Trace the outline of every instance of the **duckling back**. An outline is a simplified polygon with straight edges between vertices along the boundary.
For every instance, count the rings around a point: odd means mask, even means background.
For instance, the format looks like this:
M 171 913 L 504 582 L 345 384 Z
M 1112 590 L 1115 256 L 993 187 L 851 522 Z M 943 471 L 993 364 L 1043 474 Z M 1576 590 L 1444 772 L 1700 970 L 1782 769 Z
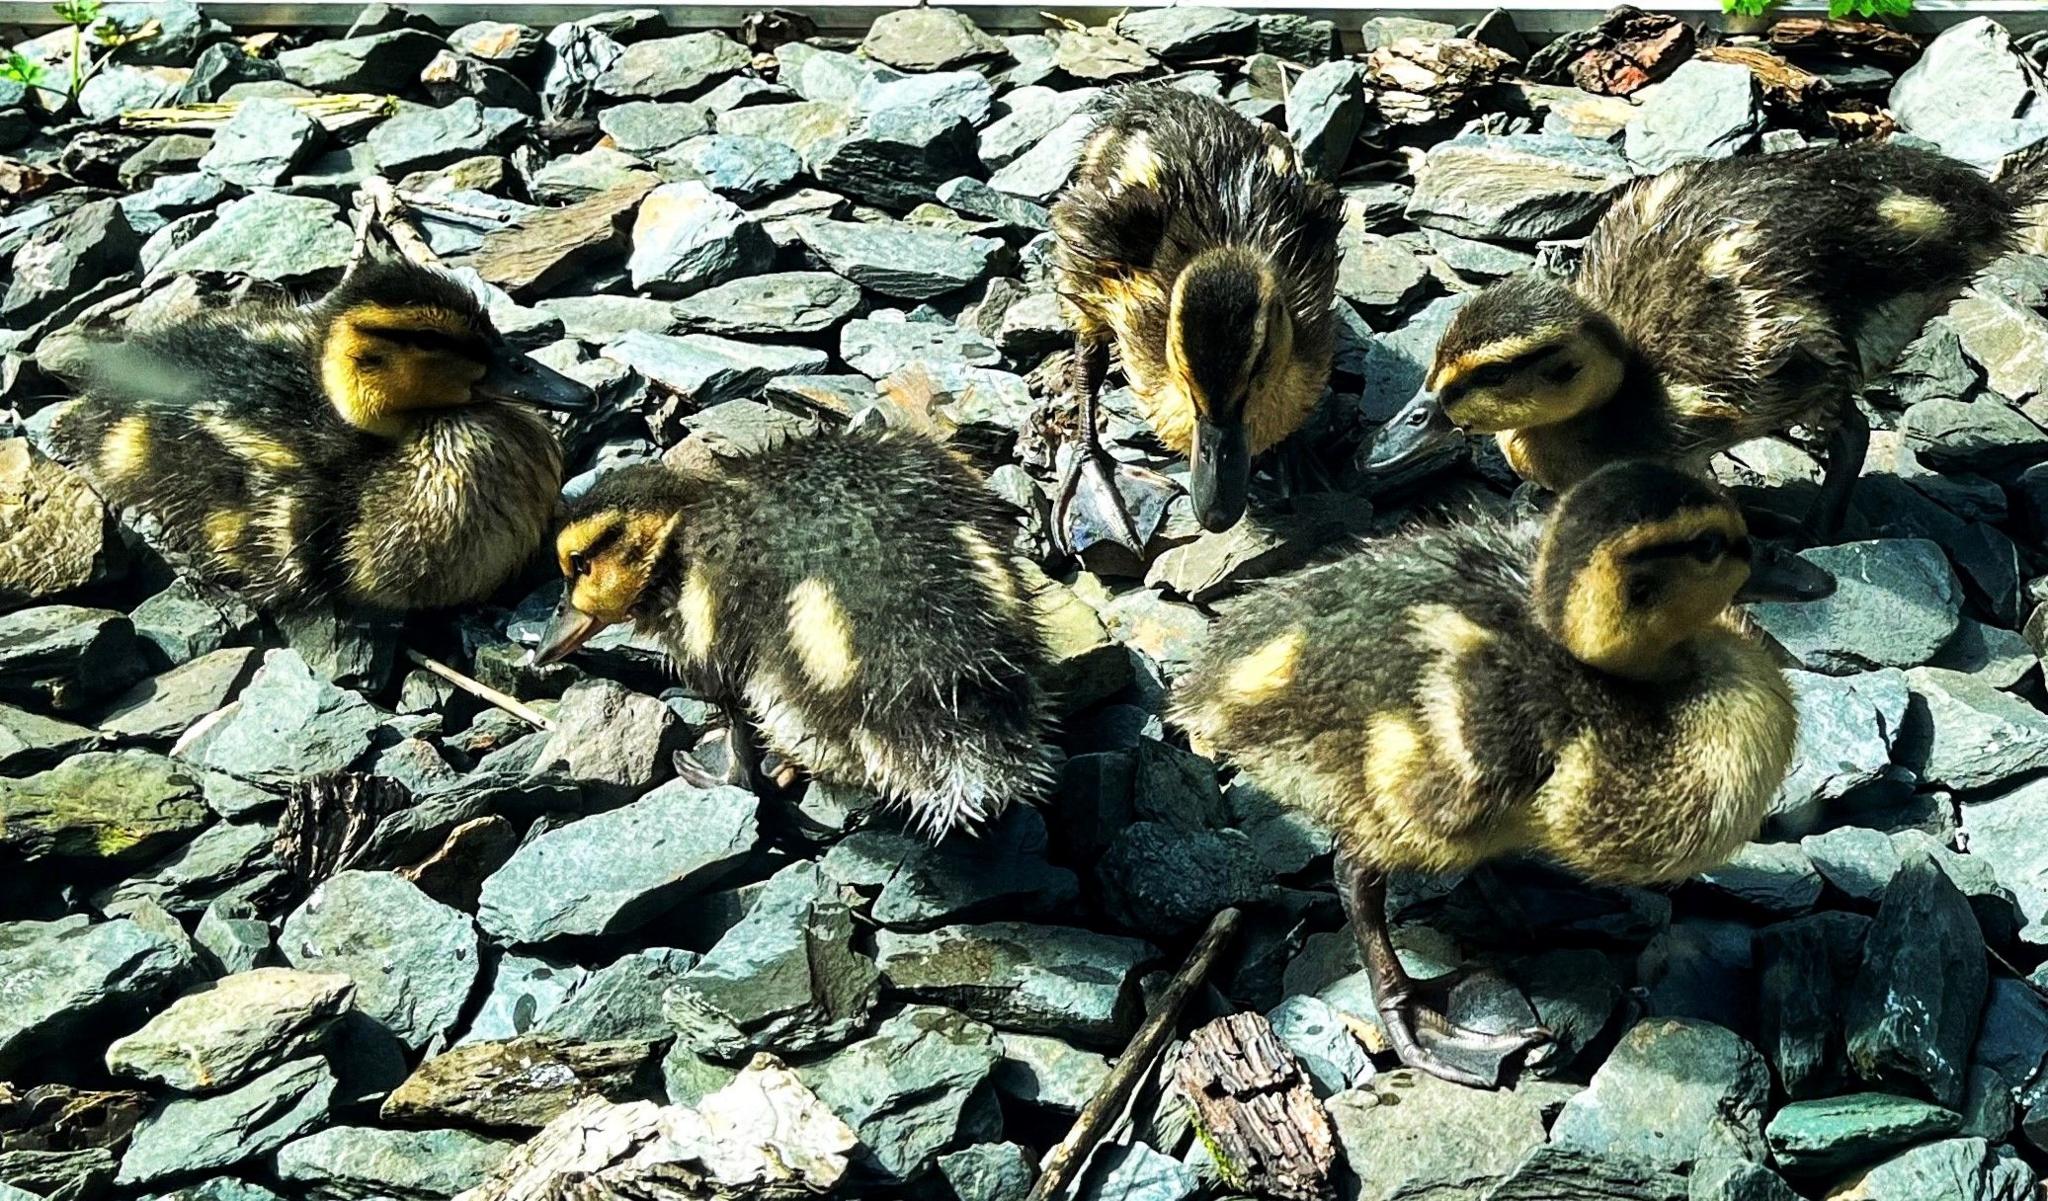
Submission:
M 749 704 L 770 744 L 817 774 L 865 784 L 909 806 L 916 820 L 935 834 L 992 817 L 1011 801 L 1035 799 L 1049 781 L 1044 715 L 1033 676 L 1047 658 L 1031 594 L 1008 555 L 1013 523 L 965 460 L 927 439 L 910 434 L 825 433 L 732 464 L 707 483 L 676 534 L 676 578 L 653 608 L 682 660 Z

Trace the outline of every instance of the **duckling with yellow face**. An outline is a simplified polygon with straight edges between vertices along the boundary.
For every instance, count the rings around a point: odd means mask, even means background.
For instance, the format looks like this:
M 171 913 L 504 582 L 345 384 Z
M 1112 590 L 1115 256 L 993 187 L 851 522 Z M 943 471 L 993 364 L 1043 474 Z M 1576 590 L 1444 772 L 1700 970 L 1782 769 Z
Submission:
M 1965 164 L 1917 148 L 1866 143 L 1688 164 L 1636 182 L 1619 196 L 1588 238 L 1581 267 L 1569 281 L 1534 273 L 1493 284 L 1462 306 L 1439 342 L 1423 388 L 1380 432 L 1364 458 L 1367 471 L 1392 471 L 1462 432 L 1495 434 L 1513 469 L 1547 489 L 1561 490 L 1611 461 L 1644 457 L 1702 473 L 1709 457 L 1741 442 L 1799 425 L 1831 428 L 1826 475 L 1810 524 L 1820 534 L 1839 527 L 1867 447 L 1868 430 L 1853 393 L 1892 365 L 1901 351 L 1994 257 L 2018 245 L 2024 209 L 2043 195 L 2039 169 L 1993 184 Z
M 204 574 L 246 590 L 259 605 L 289 607 L 328 599 L 392 612 L 481 601 L 514 575 L 542 544 L 558 506 L 563 452 L 537 408 L 578 409 L 592 403 L 591 390 L 508 347 L 469 288 L 432 269 L 380 254 L 363 260 L 332 293 L 311 309 L 256 303 L 203 314 L 117 342 L 88 340 L 66 348 L 57 369 L 78 383 L 82 398 L 54 430 L 57 452 L 83 469 L 113 506 L 153 516 L 167 540 Z
M 1483 518 L 1374 542 L 1341 562 L 1262 588 L 1225 612 L 1176 694 L 1175 717 L 1198 746 L 1222 753 L 1282 801 L 1329 828 L 1340 847 L 1339 884 L 1372 975 L 1379 1014 L 1403 1062 L 1458 1082 L 1490 1087 L 1505 1061 L 1545 1041 L 1541 1029 L 1491 1035 L 1455 1026 L 1425 1006 L 1393 953 L 1384 914 L 1385 873 L 1458 871 L 1511 852 L 1540 852 L 1592 881 L 1641 885 L 1677 880 L 1718 863 L 1756 833 L 1788 766 L 1797 720 L 1782 673 L 1730 605 L 1748 600 L 1818 600 L 1834 588 L 1827 573 L 1750 540 L 1739 509 L 1715 486 L 1655 464 L 1626 462 L 1597 471 L 1565 494 L 1541 527 Z
M 610 472 L 573 504 L 556 544 L 567 591 L 535 656 L 542 663 L 563 658 L 607 625 L 629 622 L 662 638 L 695 691 L 746 712 L 769 749 L 820 777 L 870 789 L 901 805 L 933 836 L 991 819 L 1010 803 L 1036 799 L 1050 781 L 1045 717 L 1035 678 L 1048 659 L 1032 593 L 1006 550 L 1015 527 L 971 466 L 929 439 L 901 433 L 836 432 L 802 438 L 704 473 L 643 464 Z M 737 755 L 733 782 L 750 782 Z
M 1190 459 L 1189 489 L 1196 517 L 1207 530 L 1229 529 L 1243 514 L 1253 458 L 1303 427 L 1325 389 L 1334 346 L 1333 300 L 1343 206 L 1334 188 L 1306 174 L 1291 143 L 1273 127 L 1250 120 L 1217 101 L 1155 84 L 1112 91 L 1070 186 L 1052 211 L 1057 289 L 1076 340 L 1070 386 L 1080 400 L 1083 447 L 1059 486 L 1055 526 L 1065 546 L 1076 551 L 1106 537 L 1142 556 L 1143 546 L 1119 486 L 1160 486 L 1158 476 L 1117 465 L 1100 446 L 1096 399 L 1114 346 L 1143 415 L 1166 446 Z

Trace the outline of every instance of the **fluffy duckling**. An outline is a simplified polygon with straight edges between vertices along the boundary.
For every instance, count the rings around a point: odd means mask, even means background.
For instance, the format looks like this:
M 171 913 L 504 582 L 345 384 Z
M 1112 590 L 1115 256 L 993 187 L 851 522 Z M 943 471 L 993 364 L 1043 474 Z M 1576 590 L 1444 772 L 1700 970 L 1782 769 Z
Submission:
M 314 308 L 258 303 L 209 312 L 118 342 L 84 341 L 66 350 L 59 370 L 75 379 L 83 397 L 54 430 L 57 451 L 83 469 L 111 504 L 153 516 L 169 544 L 207 575 L 246 589 L 260 605 L 290 607 L 328 599 L 389 611 L 457 605 L 485 598 L 519 570 L 543 543 L 557 509 L 562 471 L 561 446 L 535 407 L 577 410 L 593 401 L 591 390 L 512 349 L 497 334 L 478 299 L 456 279 L 395 257 L 371 254 Z
M 1592 232 L 1578 273 L 1569 282 L 1537 273 L 1511 278 L 1483 290 L 1457 313 L 1438 346 L 1423 389 L 1384 427 L 1366 456 L 1366 470 L 1391 470 L 1460 431 L 1495 433 L 1513 469 L 1547 489 L 1563 489 L 1608 462 L 1639 456 L 1703 472 L 1708 457 L 1746 440 L 1800 425 L 1831 428 L 1826 477 L 1810 524 L 1821 534 L 1839 527 L 1867 447 L 1868 425 L 1853 400 L 1859 386 L 1886 370 L 1931 316 L 1943 309 L 1992 258 L 2017 245 L 2023 209 L 2041 198 L 2035 170 L 1998 184 L 1939 154 L 1887 143 L 1868 143 L 1688 164 L 1637 182 L 1623 192 Z
M 991 819 L 1012 801 L 1035 799 L 1050 781 L 1045 718 L 1034 675 L 1048 660 L 1032 593 L 1005 550 L 1013 525 L 972 467 L 938 443 L 914 434 L 835 432 L 799 439 L 704 474 L 649 464 L 612 471 L 573 504 L 556 543 L 567 590 L 535 657 L 544 663 L 562 658 L 607 625 L 630 621 L 662 638 L 696 691 L 747 713 L 769 749 L 819 776 L 868 787 L 905 807 L 931 836 Z
M 1307 175 L 1286 136 L 1211 99 L 1152 84 L 1113 91 L 1081 155 L 1074 181 L 1053 209 L 1055 282 L 1076 341 L 1070 385 L 1080 400 L 1083 446 L 1060 484 L 1054 526 L 1072 551 L 1107 537 L 1142 555 L 1144 547 L 1116 484 L 1119 473 L 1137 485 L 1161 485 L 1158 476 L 1118 466 L 1101 447 L 1095 406 L 1113 344 L 1146 420 L 1169 447 L 1190 459 L 1190 490 L 1197 518 L 1209 530 L 1229 529 L 1244 511 L 1252 458 L 1302 427 L 1324 392 L 1333 350 L 1332 304 L 1343 206 L 1333 187 Z
M 1751 540 L 1738 507 L 1714 485 L 1659 465 L 1635 461 L 1603 468 L 1563 495 L 1543 526 L 1484 518 L 1384 539 L 1333 565 L 1264 587 L 1224 614 L 1176 695 L 1175 717 L 1197 745 L 1225 754 L 1265 788 L 1333 831 L 1340 851 L 1338 881 L 1373 979 L 1378 1008 L 1394 1047 L 1407 1064 L 1465 1084 L 1492 1086 L 1504 1061 L 1546 1040 L 1541 1029 L 1490 1035 L 1456 1026 L 1421 1004 L 1390 943 L 1384 911 L 1385 872 L 1461 870 L 1510 852 L 1542 852 L 1590 880 L 1640 885 L 1680 879 L 1719 862 L 1756 832 L 1788 766 L 1797 721 L 1790 692 L 1773 660 L 1728 606 L 1749 600 L 1815 600 L 1833 591 L 1827 573 Z

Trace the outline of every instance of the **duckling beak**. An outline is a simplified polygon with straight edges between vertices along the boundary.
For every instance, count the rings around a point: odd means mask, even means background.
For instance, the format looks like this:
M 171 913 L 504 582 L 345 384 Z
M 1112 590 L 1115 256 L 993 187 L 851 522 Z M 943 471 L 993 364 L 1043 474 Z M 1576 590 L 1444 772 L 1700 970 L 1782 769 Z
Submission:
M 500 347 L 484 376 L 474 385 L 474 391 L 481 398 L 515 402 L 558 411 L 575 412 L 589 409 L 595 405 L 595 393 L 591 388 L 509 347 Z
M 1425 388 L 1417 393 L 1379 430 L 1365 451 L 1362 469 L 1369 474 L 1387 473 L 1413 462 L 1457 435 L 1458 431 L 1445 414 L 1437 395 Z
M 1836 591 L 1837 582 L 1829 572 L 1773 544 L 1755 542 L 1749 579 L 1737 592 L 1734 599 L 1738 603 L 1767 602 L 1809 602 L 1827 598 Z
M 549 626 L 532 656 L 532 663 L 543 665 L 557 662 L 572 653 L 609 624 L 580 610 L 572 604 L 566 592 L 552 618 Z
M 1190 461 L 1190 492 L 1197 521 L 1208 531 L 1219 532 L 1232 528 L 1244 514 L 1250 471 L 1250 450 L 1244 425 L 1239 420 L 1220 423 L 1198 416 Z

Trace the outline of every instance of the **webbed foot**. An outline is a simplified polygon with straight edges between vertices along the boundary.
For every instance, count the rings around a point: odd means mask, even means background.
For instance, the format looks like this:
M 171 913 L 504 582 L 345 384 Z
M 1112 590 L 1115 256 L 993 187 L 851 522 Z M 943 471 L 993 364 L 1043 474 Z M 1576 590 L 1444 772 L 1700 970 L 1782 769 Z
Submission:
M 1142 562 L 1146 546 L 1163 521 L 1165 510 L 1176 489 L 1171 481 L 1156 472 L 1119 463 L 1098 447 L 1083 445 L 1073 453 L 1061 474 L 1053 508 L 1053 525 L 1062 550 L 1077 556 L 1096 543 L 1109 541 L 1126 549 Z

